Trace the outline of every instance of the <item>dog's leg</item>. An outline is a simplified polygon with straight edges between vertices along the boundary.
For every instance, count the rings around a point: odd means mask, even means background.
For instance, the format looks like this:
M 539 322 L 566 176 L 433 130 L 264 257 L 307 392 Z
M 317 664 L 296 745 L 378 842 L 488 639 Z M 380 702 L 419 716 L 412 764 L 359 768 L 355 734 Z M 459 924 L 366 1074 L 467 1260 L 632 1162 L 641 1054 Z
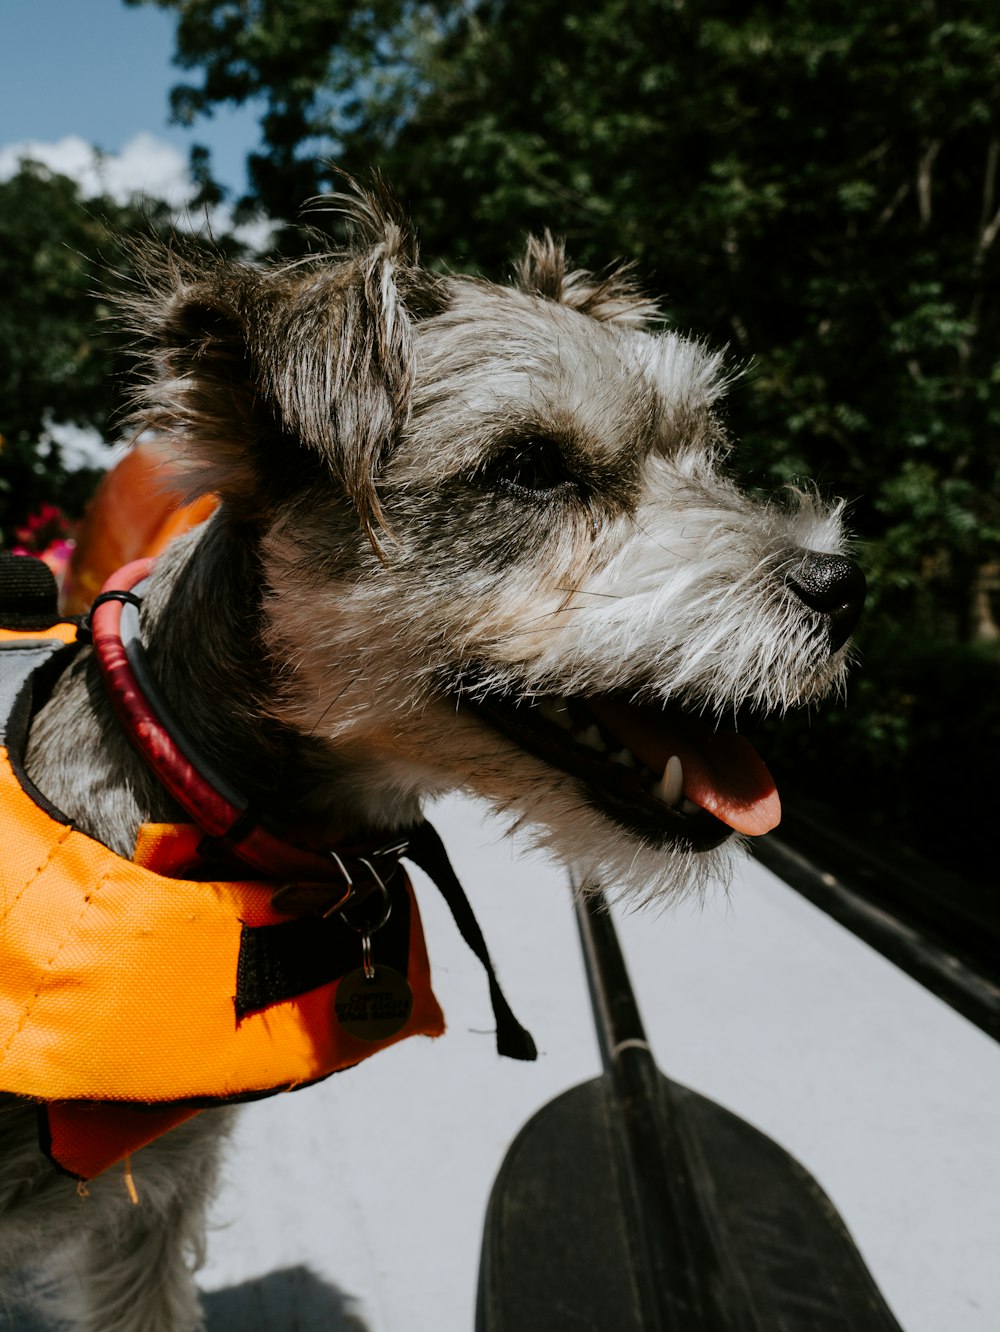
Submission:
M 137 1208 L 135 1215 L 117 1214 L 118 1226 L 90 1234 L 82 1254 L 83 1315 L 75 1325 L 81 1332 L 197 1332 L 203 1325 L 197 1292 L 192 1277 L 192 1254 L 198 1254 L 203 1226 L 200 1205 L 193 1208 L 184 1199 L 175 1199 L 169 1208 L 150 1218 Z
M 193 1273 L 203 1259 L 205 1212 L 215 1188 L 221 1147 L 232 1116 L 217 1110 L 198 1117 L 137 1154 L 133 1160 L 138 1203 L 129 1202 L 121 1173 L 113 1168 L 92 1185 L 92 1200 L 100 1207 L 100 1217 L 79 1249 L 78 1266 L 83 1293 L 73 1326 L 80 1332 L 198 1332 L 204 1324 Z
M 82 1255 L 84 1295 L 83 1314 L 76 1325 L 80 1332 L 196 1332 L 204 1326 L 192 1273 L 192 1256 L 199 1255 L 203 1225 L 200 1205 L 192 1208 L 186 1200 L 178 1198 L 165 1210 L 152 1217 L 137 1210 L 135 1215 L 118 1215 L 118 1226 L 91 1234 Z

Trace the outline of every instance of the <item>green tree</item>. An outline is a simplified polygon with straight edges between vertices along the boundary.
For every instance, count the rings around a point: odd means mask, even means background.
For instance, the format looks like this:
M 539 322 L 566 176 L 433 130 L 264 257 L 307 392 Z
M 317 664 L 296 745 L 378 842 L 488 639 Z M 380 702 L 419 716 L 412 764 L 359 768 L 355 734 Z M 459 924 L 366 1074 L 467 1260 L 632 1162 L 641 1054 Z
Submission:
M 38 450 L 50 423 L 73 423 L 106 433 L 119 401 L 117 386 L 120 364 L 100 327 L 110 310 L 94 293 L 125 266 L 118 234 L 136 228 L 138 213 L 104 198 L 83 202 L 75 182 L 30 161 L 0 186 L 0 283 L 9 296 L 0 308 L 0 537 L 10 543 L 13 527 L 48 500 L 77 513 L 93 485 L 96 473 L 69 474 L 55 445 L 44 458 Z
M 426 249 L 455 263 L 500 268 L 521 231 L 548 225 L 567 237 L 578 259 L 597 264 L 624 253 L 666 294 L 670 318 L 733 345 L 754 367 L 731 407 L 748 475 L 768 484 L 809 475 L 853 499 L 860 532 L 878 542 L 870 568 L 886 613 L 920 617 L 925 629 L 968 640 L 997 635 L 987 588 L 995 573 L 998 538 L 998 315 L 986 294 L 997 279 L 1000 220 L 1000 32 L 992 5 L 919 3 L 903 10 L 891 0 L 794 0 L 746 5 L 727 0 L 590 0 L 572 7 L 549 0 L 412 5 L 390 0 L 152 0 L 178 12 L 178 62 L 204 77 L 173 90 L 174 115 L 189 123 L 221 101 L 262 101 L 262 148 L 250 159 L 253 203 L 282 218 L 334 182 L 322 152 L 357 171 L 376 161 L 412 204 Z
M 409 202 L 427 251 L 455 264 L 500 269 L 523 230 L 551 226 L 584 264 L 632 257 L 676 324 L 726 343 L 750 368 L 728 407 L 746 480 L 769 487 L 807 476 L 850 502 L 873 592 L 860 640 L 866 664 L 849 714 L 830 721 L 831 749 L 812 774 L 820 783 L 831 754 L 863 756 L 834 781 L 892 817 L 920 810 L 912 771 L 922 755 L 917 699 L 947 672 L 949 697 L 960 699 L 959 679 L 996 679 L 1000 577 L 1000 312 L 996 303 L 1000 220 L 1000 18 L 988 0 L 750 0 L 465 0 L 463 4 L 336 0 L 126 0 L 178 11 L 177 58 L 192 78 L 173 92 L 174 113 L 189 124 L 220 102 L 256 100 L 262 106 L 261 147 L 250 159 L 251 193 L 242 204 L 290 218 L 300 201 L 334 184 L 324 153 L 358 174 L 375 162 Z M 968 735 L 996 733 L 996 717 L 973 694 L 966 701 Z M 937 752 L 952 773 L 968 771 L 963 753 Z M 801 764 L 813 741 L 799 736 L 790 754 Z
M 114 295 L 132 276 L 132 244 L 138 236 L 172 235 L 173 213 L 165 202 L 147 199 L 122 204 L 109 197 L 83 198 L 76 182 L 37 163 L 24 162 L 16 174 L 0 183 L 0 286 L 10 295 L 0 308 L 0 540 L 13 545 L 15 528 L 45 503 L 55 503 L 71 517 L 78 517 L 95 484 L 100 470 L 68 468 L 57 444 L 46 439 L 49 425 L 67 423 L 94 429 L 107 440 L 115 437 L 115 418 L 122 408 L 131 362 L 113 325 Z M 232 249 L 235 242 L 223 234 L 216 244 Z

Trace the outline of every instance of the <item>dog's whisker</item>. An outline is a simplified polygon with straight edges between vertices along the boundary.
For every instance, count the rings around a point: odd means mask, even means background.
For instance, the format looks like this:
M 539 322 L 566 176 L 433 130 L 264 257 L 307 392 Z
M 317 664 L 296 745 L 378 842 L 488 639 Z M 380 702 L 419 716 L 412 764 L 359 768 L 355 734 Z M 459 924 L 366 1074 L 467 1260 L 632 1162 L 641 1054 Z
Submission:
M 313 738 L 325 719 L 345 695 L 353 691 L 357 686 L 362 677 L 356 676 L 348 681 L 329 701 L 306 734 L 309 738 Z

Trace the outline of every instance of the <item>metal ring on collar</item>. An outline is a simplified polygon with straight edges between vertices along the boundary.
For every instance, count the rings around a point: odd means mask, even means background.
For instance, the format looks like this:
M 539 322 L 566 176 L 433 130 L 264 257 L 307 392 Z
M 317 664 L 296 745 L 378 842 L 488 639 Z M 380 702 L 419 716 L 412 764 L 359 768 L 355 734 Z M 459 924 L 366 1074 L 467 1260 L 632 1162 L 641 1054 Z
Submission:
M 358 858 L 360 863 L 369 871 L 375 887 L 380 894 L 382 908 L 381 913 L 374 921 L 358 924 L 351 920 L 347 910 L 341 910 L 339 914 L 344 923 L 361 935 L 371 935 L 384 927 L 391 915 L 392 903 L 388 887 L 369 860 L 364 858 Z M 367 894 L 364 902 L 368 901 Z

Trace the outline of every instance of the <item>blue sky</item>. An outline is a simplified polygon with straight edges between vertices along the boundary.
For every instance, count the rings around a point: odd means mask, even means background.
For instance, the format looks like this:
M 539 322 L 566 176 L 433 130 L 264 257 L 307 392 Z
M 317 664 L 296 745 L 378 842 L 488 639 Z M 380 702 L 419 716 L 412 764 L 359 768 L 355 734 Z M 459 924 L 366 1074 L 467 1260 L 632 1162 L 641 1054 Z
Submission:
M 0 0 L 0 51 L 3 57 L 3 75 L 0 79 L 0 147 L 25 141 L 56 142 L 74 134 L 113 154 L 143 132 L 171 145 L 186 158 L 191 142 L 205 142 L 211 149 L 218 179 L 238 192 L 245 183 L 244 158 L 258 140 L 254 110 L 225 110 L 187 130 L 169 125 L 168 89 L 185 76 L 171 61 L 173 49 L 173 15 L 151 6 L 128 8 L 119 0 Z

